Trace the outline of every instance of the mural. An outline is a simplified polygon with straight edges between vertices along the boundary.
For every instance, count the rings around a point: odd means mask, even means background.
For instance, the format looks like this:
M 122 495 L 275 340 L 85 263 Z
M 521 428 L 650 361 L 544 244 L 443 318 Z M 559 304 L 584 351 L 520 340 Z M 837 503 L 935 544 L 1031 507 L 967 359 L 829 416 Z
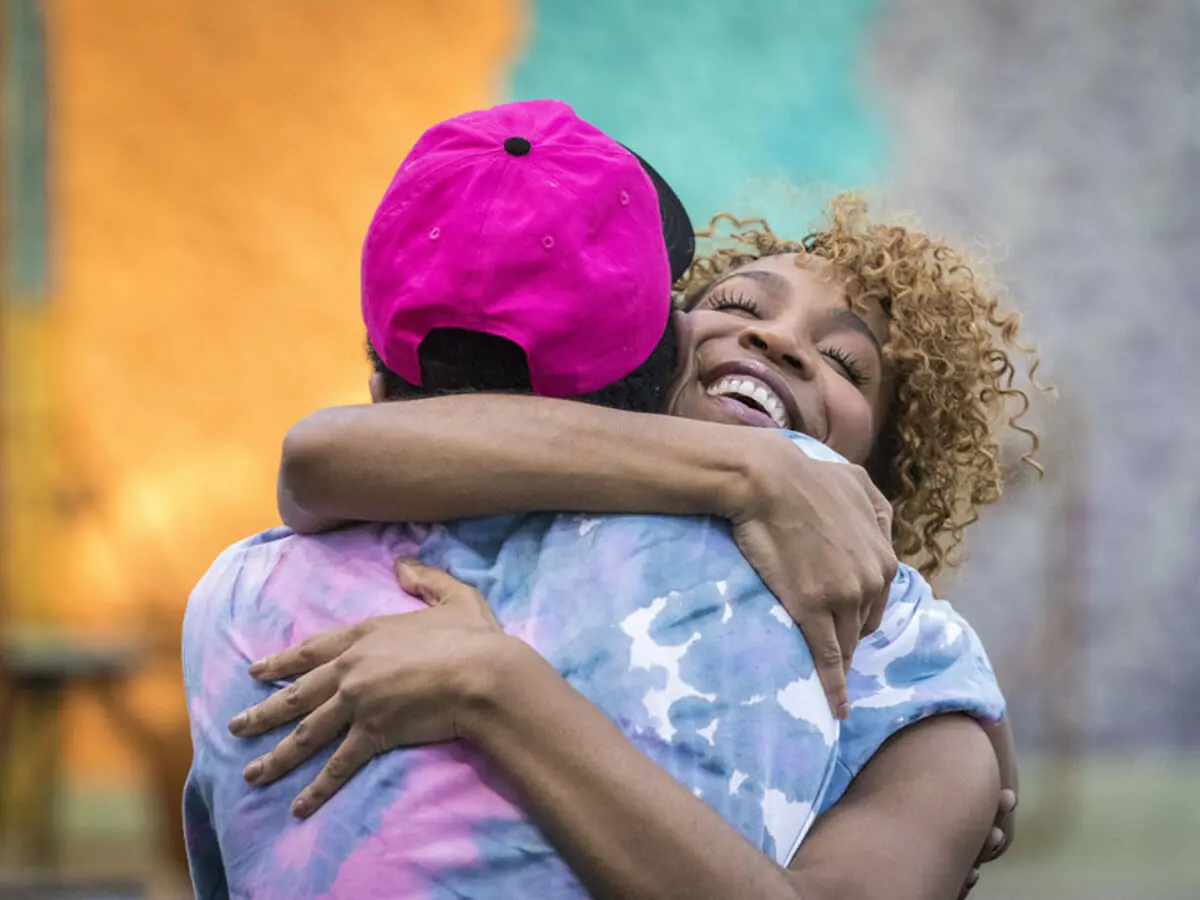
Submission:
M 364 400 L 366 374 L 357 304 L 359 243 L 374 205 L 400 159 L 424 126 L 459 112 L 514 98 L 559 97 L 650 159 L 678 189 L 697 223 L 722 210 L 767 217 L 778 230 L 800 236 L 834 189 L 865 186 L 882 204 L 981 247 L 1021 308 L 1062 399 L 1036 411 L 1047 440 L 1047 482 L 1024 481 L 974 530 L 972 559 L 951 592 L 988 641 L 1009 691 L 1025 748 L 1130 754 L 1194 754 L 1200 728 L 1190 711 L 1200 677 L 1187 643 L 1200 627 L 1200 493 L 1197 421 L 1200 274 L 1190 249 L 1200 237 L 1195 51 L 1200 35 L 1194 4 L 1160 0 L 1133 5 L 995 0 L 943 4 L 922 0 L 765 0 L 752 8 L 677 0 L 456 0 L 337 4 L 315 0 L 108 0 L 9 0 L 4 18 L 4 256 L 5 544 L 2 610 L 9 627 L 48 626 L 68 635 L 139 640 L 151 649 L 129 703 L 156 734 L 178 737 L 183 721 L 176 650 L 178 621 L 190 586 L 224 545 L 274 523 L 274 471 L 287 425 L 318 406 Z M 116 796 L 143 777 L 134 751 L 92 700 L 71 700 L 66 764 L 79 795 Z M 1046 677 L 1072 691 L 1037 688 Z
M 779 230 L 806 232 L 830 191 L 876 183 L 884 157 L 885 136 L 858 63 L 869 51 L 877 0 L 851 0 L 839 3 L 801 3 L 779 0 L 757 4 L 752 14 L 734 4 L 661 0 L 652 4 L 621 0 L 587 4 L 550 0 L 532 5 L 533 19 L 526 52 L 512 70 L 510 96 L 519 100 L 552 95 L 572 103 L 580 114 L 634 147 L 669 179 L 698 223 L 726 209 L 744 217 L 764 216 Z

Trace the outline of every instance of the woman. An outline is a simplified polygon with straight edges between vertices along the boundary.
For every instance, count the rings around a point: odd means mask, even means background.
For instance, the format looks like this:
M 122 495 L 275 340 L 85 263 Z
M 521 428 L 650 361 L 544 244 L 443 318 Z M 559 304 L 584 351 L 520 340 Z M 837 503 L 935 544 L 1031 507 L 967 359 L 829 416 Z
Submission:
M 741 548 L 777 594 L 792 570 L 756 557 L 756 513 L 731 511 L 710 496 L 711 508 L 680 509 L 675 502 L 637 507 L 642 491 L 620 491 L 621 483 L 648 486 L 653 472 L 697 468 L 744 470 L 747 459 L 720 459 L 747 445 L 731 438 L 730 424 L 806 432 L 867 471 L 893 507 L 895 550 L 930 577 L 947 565 L 979 507 L 998 498 L 1001 485 L 994 420 L 1010 400 L 1020 405 L 1007 424 L 1037 439 L 1017 422 L 1026 396 L 1011 386 L 1017 317 L 1004 314 L 952 249 L 904 228 L 867 224 L 861 203 L 843 197 L 834 204 L 831 227 L 799 243 L 778 240 L 766 227 L 734 234 L 731 245 L 697 261 L 680 285 L 686 363 L 671 393 L 668 412 L 711 424 L 678 423 L 526 398 L 455 398 L 321 413 L 292 430 L 281 474 L 281 507 L 288 524 L 311 529 L 327 517 L 410 521 L 533 509 L 606 509 L 676 512 L 711 512 L 732 518 Z M 465 735 L 482 746 L 516 786 L 526 806 L 593 893 L 657 898 L 686 885 L 688 895 L 796 896 L 802 890 L 840 896 L 942 896 L 959 886 L 995 804 L 976 725 L 951 716 L 910 725 L 878 753 L 784 871 L 731 835 L 724 823 L 651 764 L 551 670 L 507 642 L 479 638 L 495 630 L 485 606 L 436 574 L 402 567 L 401 583 L 442 606 L 439 626 L 494 650 L 494 666 L 474 666 L 475 680 L 401 678 L 396 641 L 420 641 L 422 628 L 406 616 L 308 642 L 299 656 L 290 651 L 256 668 L 258 677 L 275 678 L 341 658 L 302 679 L 305 700 L 280 717 L 280 704 L 258 718 L 256 730 L 302 714 L 323 701 L 343 707 L 341 721 L 379 750 L 422 739 Z M 300 799 L 311 810 L 351 773 L 343 770 Z M 843 646 L 854 643 L 864 616 L 835 616 Z M 541 714 L 515 714 L 500 697 L 538 697 Z M 277 778 L 296 747 L 286 742 L 263 765 Z M 952 802 L 940 774 L 973 786 Z M 466 432 L 454 421 L 465 414 L 488 425 Z M 357 705 L 333 692 L 353 681 Z M 918 828 L 930 841 L 910 841 Z M 545 741 L 548 730 L 568 739 Z

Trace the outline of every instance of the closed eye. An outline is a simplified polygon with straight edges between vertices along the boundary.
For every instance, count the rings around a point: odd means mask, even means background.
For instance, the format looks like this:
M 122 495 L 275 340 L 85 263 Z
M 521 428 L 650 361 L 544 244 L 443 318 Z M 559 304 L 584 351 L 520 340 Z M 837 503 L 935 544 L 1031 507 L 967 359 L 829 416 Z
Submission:
M 761 308 L 753 299 L 746 295 L 735 292 L 722 291 L 718 296 L 710 296 L 706 301 L 709 307 L 715 311 L 730 310 L 736 310 L 758 319 L 762 318 Z
M 850 353 L 839 348 L 834 347 L 821 350 L 821 352 L 846 379 L 856 386 L 861 387 L 869 382 L 870 378 L 864 366 Z

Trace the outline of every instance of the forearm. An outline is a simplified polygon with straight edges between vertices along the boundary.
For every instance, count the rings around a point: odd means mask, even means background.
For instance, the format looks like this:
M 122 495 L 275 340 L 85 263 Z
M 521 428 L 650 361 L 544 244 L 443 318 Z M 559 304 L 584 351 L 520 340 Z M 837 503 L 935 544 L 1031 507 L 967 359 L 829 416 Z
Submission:
M 466 716 L 468 734 L 508 776 L 521 797 L 523 808 L 534 818 L 593 896 L 623 900 L 655 900 L 751 897 L 761 900 L 797 900 L 800 896 L 789 875 L 741 837 L 718 814 L 635 748 L 601 711 L 562 680 L 550 666 L 530 649 L 512 648 L 493 691 Z
M 629 413 L 572 402 L 525 396 L 468 395 L 320 410 L 294 426 L 284 441 L 279 494 L 284 521 L 301 531 L 324 520 L 429 521 L 530 510 L 725 515 L 746 485 L 746 464 L 734 448 L 754 439 L 746 429 L 670 417 Z

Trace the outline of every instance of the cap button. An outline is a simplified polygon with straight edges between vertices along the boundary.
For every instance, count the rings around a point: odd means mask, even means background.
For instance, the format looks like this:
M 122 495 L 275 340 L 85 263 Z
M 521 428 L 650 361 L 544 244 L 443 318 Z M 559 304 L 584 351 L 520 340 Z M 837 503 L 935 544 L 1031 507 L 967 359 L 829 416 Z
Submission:
M 506 139 L 503 145 L 506 152 L 514 156 L 522 156 L 528 154 L 531 150 L 531 142 L 525 138 L 513 136 Z

